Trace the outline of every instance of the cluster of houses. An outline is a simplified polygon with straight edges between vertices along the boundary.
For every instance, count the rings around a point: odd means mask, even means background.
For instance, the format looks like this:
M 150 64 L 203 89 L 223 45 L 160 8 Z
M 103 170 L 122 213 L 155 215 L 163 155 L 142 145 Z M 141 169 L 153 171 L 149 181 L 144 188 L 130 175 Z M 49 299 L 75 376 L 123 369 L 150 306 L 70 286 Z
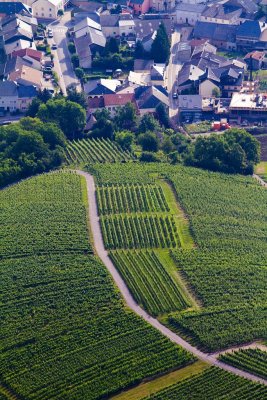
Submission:
M 49 88 L 44 76 L 43 71 L 47 61 L 43 52 L 37 50 L 35 41 L 38 25 L 37 19 L 33 17 L 29 6 L 21 3 L 13 2 L 4 2 L 0 4 L 1 21 L 0 40 L 1 61 L 0 68 L 0 115 L 7 111 L 14 113 L 18 111 L 25 112 L 32 100 L 37 94 L 39 89 Z

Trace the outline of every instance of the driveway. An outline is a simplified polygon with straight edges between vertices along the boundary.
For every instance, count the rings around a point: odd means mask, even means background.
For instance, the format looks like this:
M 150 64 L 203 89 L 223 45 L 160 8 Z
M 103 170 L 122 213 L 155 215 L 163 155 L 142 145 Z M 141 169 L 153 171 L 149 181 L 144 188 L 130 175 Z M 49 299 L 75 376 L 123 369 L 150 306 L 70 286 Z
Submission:
M 56 43 L 57 47 L 57 50 L 52 50 L 52 54 L 54 54 L 54 58 L 55 70 L 59 78 L 59 83 L 61 88 L 64 95 L 66 95 L 66 90 L 69 85 L 75 85 L 78 91 L 81 91 L 80 83 L 75 74 L 72 65 L 71 61 L 71 57 L 68 50 L 68 45 L 67 34 L 68 28 L 72 26 L 70 10 L 64 14 L 64 16 L 59 20 L 55 21 L 48 25 L 48 28 L 53 31 L 53 38 L 48 40 L 49 44 Z

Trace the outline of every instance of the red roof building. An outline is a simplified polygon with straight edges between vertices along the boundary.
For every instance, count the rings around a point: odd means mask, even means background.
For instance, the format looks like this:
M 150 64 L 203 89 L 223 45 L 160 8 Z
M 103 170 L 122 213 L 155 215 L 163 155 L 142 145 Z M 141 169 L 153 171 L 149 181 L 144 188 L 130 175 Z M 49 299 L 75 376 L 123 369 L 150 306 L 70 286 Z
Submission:
M 42 52 L 34 49 L 28 48 L 23 49 L 17 50 L 12 52 L 11 56 L 13 57 L 17 57 L 17 56 L 21 57 L 25 57 L 26 56 L 31 58 L 37 61 L 41 62 L 42 60 L 43 55 Z

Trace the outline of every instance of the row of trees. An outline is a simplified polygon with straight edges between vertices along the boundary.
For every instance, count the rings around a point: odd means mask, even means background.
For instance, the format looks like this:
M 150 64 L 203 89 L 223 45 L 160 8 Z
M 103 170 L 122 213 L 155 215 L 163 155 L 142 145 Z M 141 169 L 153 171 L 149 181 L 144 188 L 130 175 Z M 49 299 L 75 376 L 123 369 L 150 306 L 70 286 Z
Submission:
M 170 42 L 166 30 L 165 26 L 162 22 L 159 26 L 155 39 L 152 44 L 150 52 L 145 51 L 144 47 L 140 41 L 137 42 L 135 50 L 135 58 L 145 58 L 152 59 L 157 63 L 168 63 L 168 62 L 170 55 Z

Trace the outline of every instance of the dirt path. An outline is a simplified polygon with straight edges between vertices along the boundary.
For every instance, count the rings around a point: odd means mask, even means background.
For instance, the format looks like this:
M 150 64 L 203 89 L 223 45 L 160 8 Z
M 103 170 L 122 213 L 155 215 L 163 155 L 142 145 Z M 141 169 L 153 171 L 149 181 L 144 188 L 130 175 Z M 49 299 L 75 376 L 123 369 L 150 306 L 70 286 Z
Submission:
M 219 361 L 216 357 L 216 354 L 208 354 L 199 350 L 187 342 L 185 340 L 162 324 L 156 319 L 152 317 L 135 302 L 128 288 L 109 257 L 104 245 L 99 220 L 96 200 L 94 179 L 92 175 L 83 171 L 77 170 L 75 171 L 86 179 L 87 192 L 89 207 L 89 216 L 94 245 L 96 252 L 111 274 L 127 305 L 132 310 L 173 342 L 179 345 L 196 356 L 201 360 L 218 367 L 227 371 L 248 379 L 257 382 L 267 385 L 267 380 L 257 377 L 250 373 L 243 371 Z
M 243 350 L 248 349 L 258 349 L 267 352 L 267 345 L 257 342 L 254 342 L 250 343 L 234 347 L 220 351 L 217 352 L 212 354 L 213 356 L 217 356 L 218 357 L 220 355 L 229 353 L 235 351 Z

